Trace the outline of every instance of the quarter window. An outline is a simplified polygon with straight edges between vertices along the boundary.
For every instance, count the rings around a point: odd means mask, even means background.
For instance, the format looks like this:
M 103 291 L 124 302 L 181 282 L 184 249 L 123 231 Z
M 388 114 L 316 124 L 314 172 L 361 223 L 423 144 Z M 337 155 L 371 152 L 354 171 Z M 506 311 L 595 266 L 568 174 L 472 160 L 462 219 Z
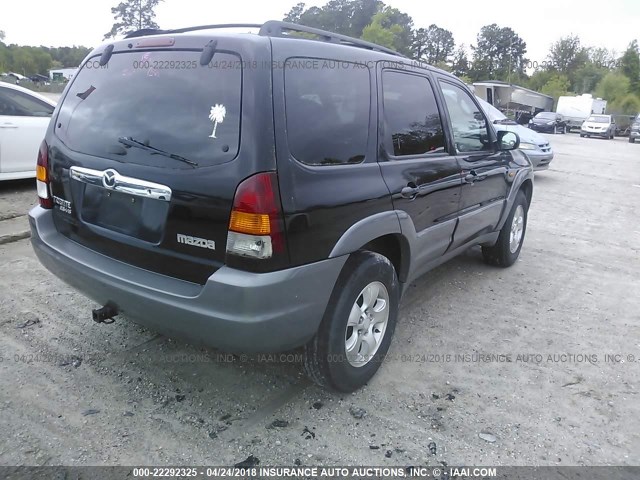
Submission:
M 458 152 L 470 152 L 488 150 L 492 149 L 486 120 L 479 108 L 468 93 L 461 88 L 449 83 L 441 82 L 442 93 L 443 92 L 453 131 L 454 141 Z
M 285 63 L 285 93 L 288 143 L 291 154 L 300 162 L 310 165 L 336 165 L 360 163 L 364 161 L 369 136 L 370 96 L 369 69 L 362 65 L 328 60 L 311 60 L 315 68 L 303 68 L 306 59 L 292 58 Z
M 442 123 L 431 84 L 426 77 L 391 71 L 384 71 L 383 78 L 384 113 L 385 131 L 385 144 L 390 152 L 397 157 L 440 153 L 445 152 L 445 142 Z

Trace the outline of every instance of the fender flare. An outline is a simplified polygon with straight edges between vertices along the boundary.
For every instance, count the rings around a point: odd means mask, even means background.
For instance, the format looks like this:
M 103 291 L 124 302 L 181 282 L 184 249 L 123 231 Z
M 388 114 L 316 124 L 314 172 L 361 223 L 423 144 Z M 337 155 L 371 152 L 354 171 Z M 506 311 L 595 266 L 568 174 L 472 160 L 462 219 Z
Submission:
M 399 211 L 392 211 L 381 212 L 362 219 L 357 222 L 344 232 L 330 253 L 329 258 L 333 258 L 353 253 L 365 245 L 378 238 L 388 235 L 398 235 L 401 242 L 402 271 L 397 272 L 400 281 L 406 281 L 411 257 L 411 239 L 406 238 L 406 233 L 410 233 L 412 229 L 415 238 L 415 229 L 410 217 L 404 212 Z

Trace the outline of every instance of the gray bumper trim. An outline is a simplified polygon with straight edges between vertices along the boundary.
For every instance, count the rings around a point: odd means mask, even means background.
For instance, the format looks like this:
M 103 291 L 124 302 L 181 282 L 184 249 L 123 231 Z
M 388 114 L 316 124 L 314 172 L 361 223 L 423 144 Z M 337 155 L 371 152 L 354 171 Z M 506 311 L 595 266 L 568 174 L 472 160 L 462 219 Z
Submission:
M 39 259 L 50 271 L 87 296 L 102 305 L 111 300 L 126 317 L 161 333 L 216 347 L 228 351 L 251 352 L 267 352 L 282 351 L 302 345 L 312 338 L 319 326 L 335 283 L 348 256 L 344 256 L 271 273 L 255 274 L 222 267 L 212 275 L 204 286 L 161 275 L 128 265 L 93 251 L 70 240 L 56 231 L 51 211 L 36 207 L 29 214 L 33 247 Z M 91 321 L 89 311 L 86 320 Z

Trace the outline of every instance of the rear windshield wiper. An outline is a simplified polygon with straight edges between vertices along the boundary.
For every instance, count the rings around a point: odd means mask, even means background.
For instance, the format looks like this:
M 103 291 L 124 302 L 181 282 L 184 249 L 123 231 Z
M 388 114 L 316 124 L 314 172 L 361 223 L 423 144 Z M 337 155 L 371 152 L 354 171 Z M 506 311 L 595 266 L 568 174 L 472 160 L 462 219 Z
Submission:
M 118 142 L 126 146 L 140 148 L 152 152 L 152 154 L 157 154 L 165 156 L 169 158 L 183 162 L 188 164 L 194 167 L 198 166 L 198 163 L 176 154 L 171 153 L 146 144 L 130 137 L 118 137 Z

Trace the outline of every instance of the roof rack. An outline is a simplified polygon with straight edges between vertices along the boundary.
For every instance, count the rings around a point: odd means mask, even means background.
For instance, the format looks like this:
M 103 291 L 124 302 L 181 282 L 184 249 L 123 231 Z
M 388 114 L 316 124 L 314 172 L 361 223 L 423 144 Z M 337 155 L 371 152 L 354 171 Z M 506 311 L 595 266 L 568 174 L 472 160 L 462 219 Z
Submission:
M 259 35 L 270 37 L 290 37 L 287 32 L 294 32 L 311 34 L 316 36 L 319 40 L 337 44 L 353 46 L 401 57 L 406 57 L 397 51 L 369 42 L 351 37 L 311 27 L 280 21 L 271 20 L 263 24 L 217 24 L 196 26 L 177 29 L 164 30 L 158 29 L 144 29 L 132 32 L 126 35 L 125 38 L 133 38 L 147 35 L 162 34 L 175 34 L 201 30 L 231 28 L 254 28 L 259 29 Z

